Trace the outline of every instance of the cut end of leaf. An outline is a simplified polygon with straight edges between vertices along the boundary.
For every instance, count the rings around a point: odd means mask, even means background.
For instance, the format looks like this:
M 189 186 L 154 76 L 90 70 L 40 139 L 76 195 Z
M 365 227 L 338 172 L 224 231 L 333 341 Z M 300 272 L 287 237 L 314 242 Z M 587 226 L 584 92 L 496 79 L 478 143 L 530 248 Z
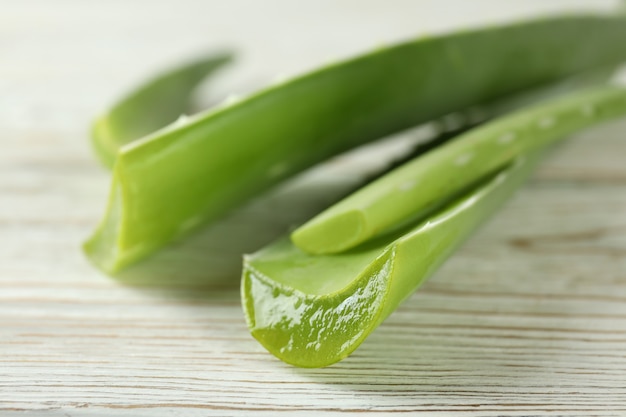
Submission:
M 91 132 L 91 140 L 97 156 L 98 158 L 105 167 L 112 169 L 115 162 L 117 151 L 117 147 L 114 142 L 114 136 L 111 131 L 109 120 L 106 115 L 99 116 L 93 124 Z
M 120 226 L 122 213 L 122 200 L 121 189 L 118 182 L 114 179 L 106 214 L 102 221 L 94 233 L 83 245 L 83 249 L 89 260 L 100 269 L 108 273 L 113 273 L 119 271 L 120 265 L 117 254 L 117 249 L 118 231 Z
M 353 247 L 364 241 L 368 238 L 366 219 L 362 212 L 358 210 L 351 210 L 343 213 L 331 216 L 325 216 L 307 223 L 294 231 L 291 235 L 291 239 L 294 244 L 305 252 L 316 255 L 338 253 Z
M 130 248 L 123 232 L 127 206 L 124 198 L 123 185 L 121 181 L 119 171 L 115 169 L 106 213 L 103 219 L 93 234 L 83 245 L 83 249 L 89 260 L 97 267 L 108 274 L 113 275 L 143 256 L 152 249 L 146 245 L 135 245 Z
M 349 286 L 341 291 L 322 296 L 306 294 L 289 286 L 282 285 L 268 278 L 246 260 L 242 280 L 242 300 L 248 326 L 253 336 L 269 351 L 284 362 L 300 367 L 317 368 L 331 365 L 345 358 L 357 348 L 372 330 L 379 324 L 393 264 L 393 252 L 388 251 Z

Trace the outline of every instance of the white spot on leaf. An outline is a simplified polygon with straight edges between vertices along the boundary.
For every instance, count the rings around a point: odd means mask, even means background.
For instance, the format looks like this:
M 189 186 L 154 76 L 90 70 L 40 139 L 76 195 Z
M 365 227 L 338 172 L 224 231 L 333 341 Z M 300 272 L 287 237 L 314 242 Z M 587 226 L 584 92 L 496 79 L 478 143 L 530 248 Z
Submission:
M 189 116 L 185 114 L 181 114 L 175 122 L 176 127 L 177 126 L 180 126 L 185 124 L 188 122 Z
M 222 104 L 224 106 L 229 106 L 238 102 L 241 100 L 241 96 L 239 94 L 233 93 L 234 94 L 229 94 L 224 100 Z
M 415 179 L 412 179 L 405 181 L 398 186 L 398 189 L 401 191 L 407 191 L 415 187 L 416 183 L 417 183 Z
M 538 122 L 538 126 L 542 129 L 548 129 L 552 127 L 556 124 L 556 121 L 554 117 L 542 117 Z
M 498 137 L 497 142 L 501 144 L 506 144 L 510 143 L 515 140 L 517 136 L 515 132 L 508 132 Z
M 470 162 L 473 159 L 474 155 L 473 153 L 468 153 L 460 155 L 455 159 L 455 165 L 459 166 L 463 166 Z
M 585 104 L 587 105 L 582 106 L 580 110 L 583 115 L 589 117 L 593 116 L 595 114 L 595 110 L 594 106 L 590 104 Z

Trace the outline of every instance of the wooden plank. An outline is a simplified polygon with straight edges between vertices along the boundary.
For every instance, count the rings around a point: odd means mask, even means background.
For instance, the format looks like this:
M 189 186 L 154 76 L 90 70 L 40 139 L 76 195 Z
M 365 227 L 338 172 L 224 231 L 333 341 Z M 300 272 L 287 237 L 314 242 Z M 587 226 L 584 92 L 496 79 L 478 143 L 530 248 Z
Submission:
M 281 61 L 280 55 L 291 48 L 280 32 L 265 31 L 252 2 L 223 3 L 222 19 L 242 13 L 243 34 L 214 19 L 212 28 L 201 27 L 200 10 L 215 11 L 217 6 L 197 1 L 161 2 L 152 9 L 147 1 L 92 3 L 73 1 L 1 2 L 0 25 L 0 144 L 0 415 L 170 416 L 317 414 L 420 412 L 424 415 L 494 416 L 499 415 L 626 415 L 626 163 L 626 122 L 615 123 L 584 133 L 556 150 L 525 189 L 368 339 L 351 357 L 332 367 L 316 370 L 296 369 L 271 357 L 248 333 L 240 307 L 237 268 L 240 250 L 249 250 L 307 214 L 299 210 L 279 219 L 270 215 L 286 208 L 327 205 L 331 196 L 313 192 L 315 184 L 340 192 L 343 185 L 354 183 L 353 168 L 372 158 L 369 154 L 335 163 L 326 171 L 313 176 L 305 193 L 294 186 L 242 209 L 216 227 L 162 253 L 157 260 L 125 278 L 159 286 L 132 288 L 100 274 L 85 260 L 78 247 L 102 213 L 109 175 L 96 164 L 86 143 L 86 125 L 92 114 L 126 84 L 175 53 L 177 42 L 186 53 L 225 33 L 260 55 L 250 57 L 251 69 L 223 81 L 227 85 L 255 85 L 255 70 L 262 78 L 278 70 L 260 62 L 263 53 L 289 70 L 319 62 L 327 49 L 340 54 L 374 44 L 369 32 L 388 40 L 414 32 L 414 19 L 428 26 L 427 16 L 406 18 L 406 10 L 417 10 L 414 2 L 400 2 L 394 12 L 386 3 L 370 1 L 358 6 L 363 18 L 352 21 L 355 39 L 344 34 L 345 23 L 329 24 L 327 32 L 296 35 L 303 45 L 319 45 Z M 355 5 L 346 1 L 303 5 L 314 27 L 329 18 L 350 19 Z M 562 7 L 590 2 L 563 1 L 551 3 L 530 1 L 507 10 L 496 2 L 480 2 L 491 10 L 484 19 L 499 19 L 549 7 Z M 300 16 L 292 2 L 271 2 L 288 19 Z M 450 18 L 448 26 L 482 20 L 471 12 L 466 19 Z M 258 237 L 244 248 L 236 235 L 245 233 Z M 444 15 L 447 2 L 437 6 L 427 2 L 433 15 Z M 296 32 L 292 23 L 281 22 L 277 28 Z M 224 243 L 216 239 L 226 233 L 236 237 Z M 180 264 L 194 264 L 181 277 Z M 385 18 L 384 28 L 375 27 L 381 13 Z M 240 5 L 249 5 L 252 16 L 241 12 Z M 201 282 L 206 288 L 184 288 Z M 182 14 L 168 21 L 174 9 Z

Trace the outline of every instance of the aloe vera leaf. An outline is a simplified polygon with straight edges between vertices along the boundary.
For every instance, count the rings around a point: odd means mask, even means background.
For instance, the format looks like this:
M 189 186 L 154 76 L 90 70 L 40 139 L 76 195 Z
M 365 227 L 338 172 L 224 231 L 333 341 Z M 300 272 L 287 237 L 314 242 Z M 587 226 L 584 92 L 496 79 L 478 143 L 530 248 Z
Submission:
M 86 252 L 93 262 L 107 272 L 115 272 L 203 224 L 217 219 L 229 210 L 287 177 L 344 150 L 460 109 L 594 68 L 616 64 L 626 59 L 626 17 L 585 15 L 543 19 L 412 41 L 371 53 L 318 70 L 280 85 L 274 86 L 234 104 L 192 117 L 186 122 L 169 127 L 122 147 L 115 166 L 108 211 L 93 236 L 85 245 Z
M 626 114 L 626 88 L 608 86 L 601 88 L 593 88 L 550 101 L 500 118 L 486 126 L 473 129 L 443 146 L 438 147 L 420 158 L 415 159 L 365 187 L 326 210 L 296 230 L 290 237 L 296 246 L 312 254 L 335 253 L 347 250 L 431 211 L 447 196 L 455 194 L 511 161 L 517 156 L 560 139 L 586 126 Z
M 452 203 L 417 226 L 388 237 L 370 242 L 359 249 L 336 255 L 311 255 L 301 251 L 285 238 L 244 259 L 244 268 L 241 288 L 243 305 L 248 325 L 253 336 L 271 353 L 283 361 L 301 367 L 321 367 L 331 365 L 352 353 L 379 324 L 432 273 L 475 228 L 486 219 L 507 199 L 529 174 L 538 156 L 521 157 L 509 168 L 502 171 L 471 192 Z
M 227 63 L 232 59 L 231 55 L 226 53 L 218 53 L 194 61 L 166 72 L 141 85 L 127 95 L 114 105 L 105 113 L 97 118 L 92 127 L 92 142 L 98 156 L 105 166 L 112 168 L 118 151 L 123 145 L 153 132 L 173 122 L 188 111 L 189 103 L 189 97 L 198 84 L 207 76 Z
M 546 104 L 533 106 L 514 115 L 502 117 L 477 128 L 467 134 L 487 138 L 500 147 L 503 135 L 513 128 L 521 140 L 533 138 L 540 133 L 542 140 L 530 152 L 500 160 L 508 164 L 484 178 L 475 186 L 424 218 L 340 254 L 311 255 L 300 250 L 287 239 L 283 239 L 245 258 L 242 289 L 243 305 L 251 332 L 271 353 L 283 360 L 298 366 L 313 367 L 329 365 L 347 356 L 407 297 L 429 276 L 478 225 L 489 217 L 523 181 L 542 152 L 555 138 L 620 115 L 626 115 L 626 89 L 615 87 L 601 87 Z M 468 148 L 475 152 L 475 157 L 484 164 L 494 157 L 492 146 L 472 144 L 467 137 L 455 140 L 438 149 L 453 156 L 464 155 Z M 446 159 L 425 163 L 428 170 L 423 170 L 424 157 L 419 157 L 419 164 L 408 164 L 411 179 L 421 181 L 421 175 L 431 178 L 436 174 L 447 175 L 445 169 L 452 169 Z M 397 170 L 382 177 L 381 182 L 393 177 Z M 403 183 L 399 182 L 391 181 L 392 187 Z M 445 195 L 443 201 L 451 201 Z

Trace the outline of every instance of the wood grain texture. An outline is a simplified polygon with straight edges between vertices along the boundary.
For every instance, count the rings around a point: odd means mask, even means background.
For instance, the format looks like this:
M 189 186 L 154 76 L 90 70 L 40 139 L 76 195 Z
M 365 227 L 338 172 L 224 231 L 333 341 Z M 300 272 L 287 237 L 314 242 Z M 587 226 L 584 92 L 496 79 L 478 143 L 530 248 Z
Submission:
M 511 415 L 626 416 L 626 122 L 615 123 L 585 132 L 556 150 L 525 189 L 373 334 L 350 358 L 330 368 L 314 370 L 296 369 L 271 357 L 248 333 L 240 306 L 237 270 L 241 251 L 250 251 L 357 183 L 376 151 L 338 160 L 310 177 L 307 187 L 288 186 L 230 215 L 224 222 L 162 252 L 155 259 L 115 280 L 101 275 L 84 258 L 78 247 L 102 214 L 109 175 L 97 165 L 88 148 L 86 135 L 89 119 L 119 92 L 157 66 L 207 47 L 233 42 L 244 52 L 242 66 L 201 97 L 212 102 L 236 87 L 242 90 L 268 81 L 275 73 L 297 71 L 323 61 L 329 54 L 341 55 L 420 32 L 508 18 L 537 11 L 589 5 L 583 1 L 473 2 L 473 8 L 462 2 L 379 2 L 264 2 L 138 1 L 134 2 L 10 1 L 0 0 L 0 416 L 144 416 L 401 414 L 483 416 Z M 456 4 L 459 14 L 447 13 Z

